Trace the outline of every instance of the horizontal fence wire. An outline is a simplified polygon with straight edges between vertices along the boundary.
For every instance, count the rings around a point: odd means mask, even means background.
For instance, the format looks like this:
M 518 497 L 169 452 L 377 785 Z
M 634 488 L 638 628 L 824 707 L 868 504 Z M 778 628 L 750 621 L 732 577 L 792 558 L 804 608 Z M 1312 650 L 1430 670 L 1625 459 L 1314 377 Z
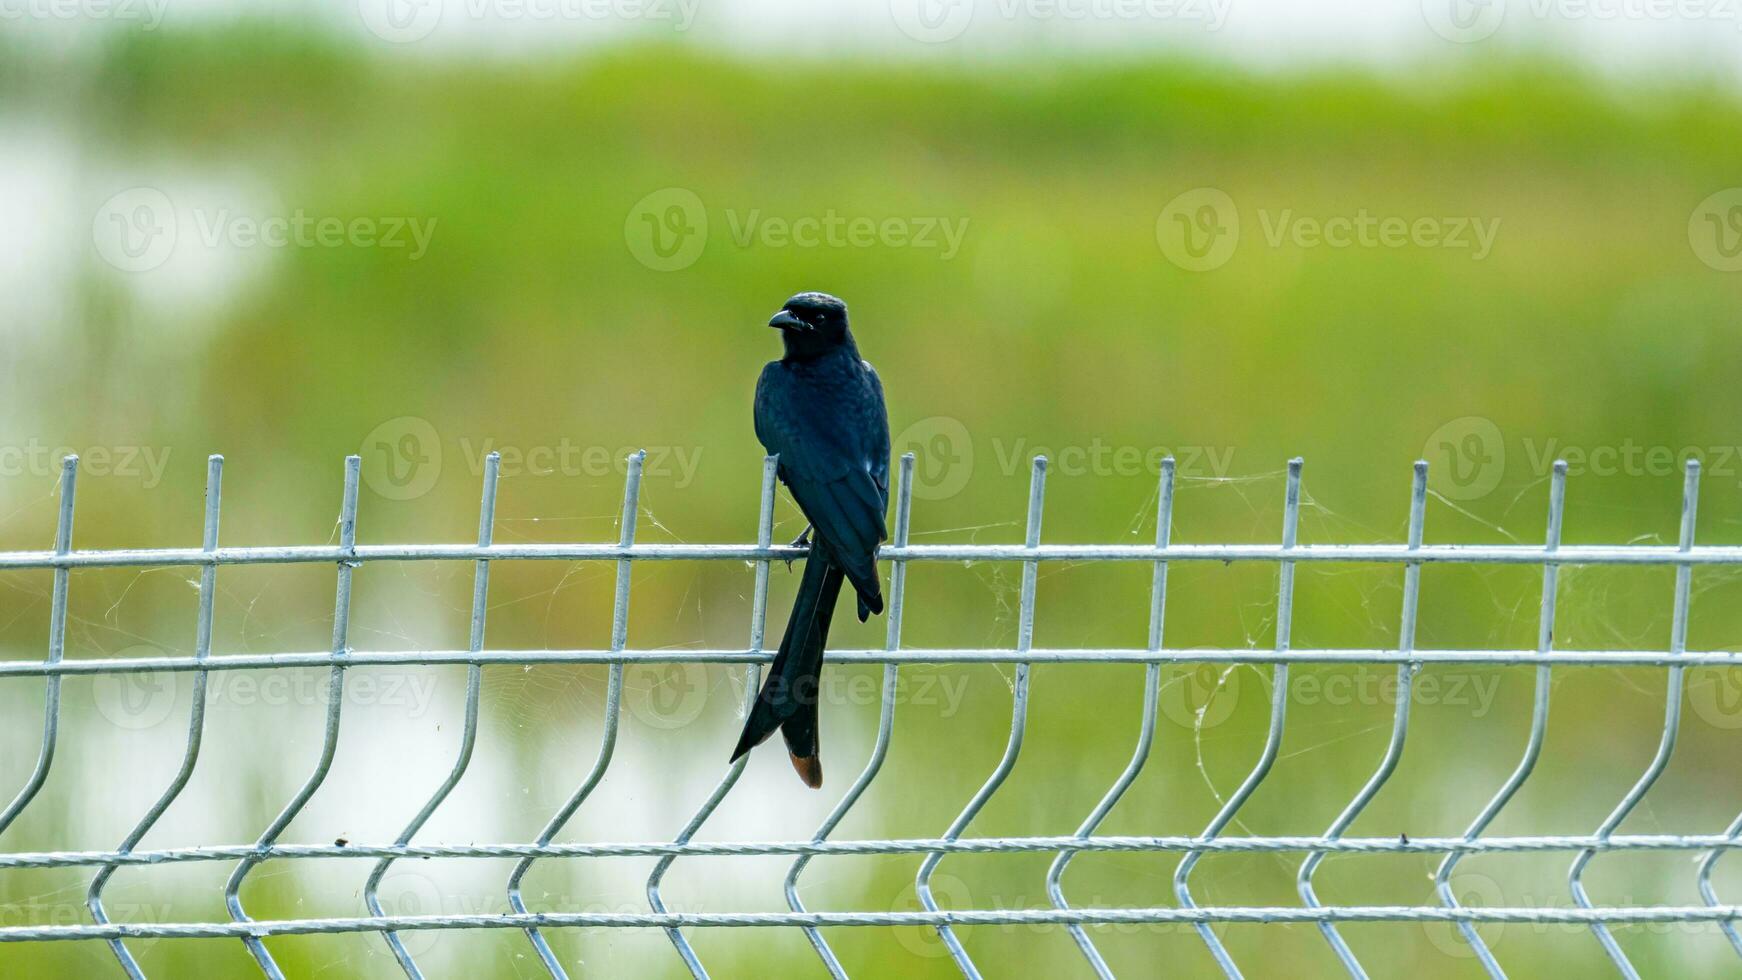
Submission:
M 104 941 L 129 977 L 145 976 L 126 939 L 240 939 L 266 977 L 284 976 L 264 939 L 284 935 L 377 933 L 408 977 L 424 974 L 398 933 L 442 929 L 519 929 L 552 977 L 568 976 L 541 930 L 572 928 L 661 928 L 692 976 L 708 974 L 685 928 L 799 928 L 832 977 L 848 975 L 820 930 L 835 927 L 930 927 L 965 977 L 982 975 L 955 928 L 985 924 L 1062 925 L 1098 977 L 1114 976 L 1087 927 L 1142 923 L 1190 923 L 1228 977 L 1242 972 L 1211 926 L 1226 923 L 1312 923 L 1351 977 L 1368 974 L 1336 924 L 1352 922 L 1441 922 L 1454 924 L 1491 977 L 1507 975 L 1475 928 L 1486 923 L 1560 923 L 1587 927 L 1619 974 L 1639 976 L 1610 927 L 1656 923 L 1715 923 L 1742 957 L 1741 907 L 1723 902 L 1711 880 L 1717 861 L 1742 845 L 1742 815 L 1714 834 L 1628 835 L 1614 832 L 1646 797 L 1669 763 L 1679 734 L 1685 671 L 1742 666 L 1742 652 L 1686 649 L 1692 571 L 1697 565 L 1742 566 L 1742 547 L 1695 544 L 1700 466 L 1687 463 L 1677 545 L 1561 545 L 1567 469 L 1557 462 L 1551 474 L 1547 538 L 1542 546 L 1425 544 L 1427 463 L 1414 464 L 1407 540 L 1401 544 L 1303 545 L 1296 542 L 1304 470 L 1298 458 L 1288 466 L 1279 544 L 1175 544 L 1173 460 L 1161 463 L 1154 545 L 1048 545 L 1041 542 L 1047 461 L 1034 459 L 1023 545 L 912 545 L 914 458 L 901 459 L 891 540 L 879 555 L 891 565 L 886 647 L 828 651 L 828 663 L 884 665 L 876 742 L 864 767 L 809 840 L 697 843 L 695 836 L 736 786 L 746 759 L 728 766 L 672 841 L 565 843 L 555 841 L 609 771 L 617 738 L 626 664 L 743 664 L 746 703 L 771 655 L 764 646 L 770 564 L 805 556 L 806 548 L 772 544 L 777 459 L 764 460 L 756 544 L 647 544 L 635 542 L 643 453 L 628 461 L 618 540 L 613 544 L 497 544 L 492 540 L 500 459 L 486 458 L 477 544 L 357 545 L 359 458 L 346 458 L 337 545 L 225 548 L 218 541 L 223 459 L 209 459 L 202 544 L 196 549 L 76 550 L 71 542 L 79 460 L 64 460 L 53 550 L 0 553 L 0 570 L 49 569 L 54 577 L 46 658 L 0 662 L 0 678 L 45 678 L 43 727 L 31 773 L 0 814 L 1 833 L 34 801 L 51 773 L 60 722 L 60 681 L 69 676 L 192 671 L 196 686 L 182 761 L 169 785 L 114 850 L 0 852 L 0 869 L 92 868 L 86 923 L 0 926 L 0 942 Z M 531 843 L 413 843 L 467 772 L 476 743 L 482 674 L 493 666 L 608 664 L 604 728 L 592 767 Z M 335 760 L 347 670 L 386 665 L 464 665 L 468 668 L 462 732 L 452 763 L 391 843 L 282 844 L 280 835 L 320 790 Z M 313 769 L 254 843 L 140 849 L 138 845 L 182 792 L 197 766 L 204 729 L 204 684 L 212 671 L 327 669 L 325 736 Z M 1409 729 L 1410 684 L 1425 665 L 1535 666 L 1531 724 L 1520 761 L 1460 837 L 1351 837 L 1344 834 L 1398 768 Z M 831 836 L 880 773 L 889 748 L 901 666 L 925 663 L 1015 664 L 1007 749 L 940 838 L 834 840 Z M 1073 835 L 973 837 L 967 831 L 1019 762 L 1026 726 L 1032 664 L 1145 664 L 1143 704 L 1133 754 Z M 1543 750 L 1555 668 L 1662 667 L 1667 679 L 1663 726 L 1653 760 L 1602 822 L 1588 835 L 1485 836 L 1484 832 L 1528 780 Z M 1154 742 L 1161 668 L 1171 664 L 1270 665 L 1271 715 L 1257 763 L 1201 833 L 1189 836 L 1114 836 L 1095 833 L 1145 766 Z M 1223 835 L 1271 770 L 1287 728 L 1287 671 L 1294 664 L 1375 664 L 1396 667 L 1399 693 L 1385 750 L 1356 794 L 1321 836 Z M 72 570 L 168 566 L 199 568 L 199 608 L 194 655 L 66 660 L 67 601 Z M 496 561 L 614 561 L 617 576 L 608 649 L 492 650 L 484 643 L 490 566 Z M 750 634 L 744 649 L 637 650 L 629 643 L 628 614 L 633 563 L 649 561 L 736 561 L 755 567 Z M 212 605 L 221 566 L 259 564 L 333 565 L 338 571 L 331 648 L 325 651 L 225 655 L 212 651 Z M 353 576 L 373 562 L 470 561 L 475 569 L 469 643 L 465 650 L 369 651 L 352 647 L 349 624 Z M 1535 649 L 1418 649 L 1415 634 L 1421 567 L 1432 564 L 1526 565 L 1543 570 Z M 1020 562 L 1019 634 L 1014 649 L 915 649 L 901 644 L 908 562 Z M 1144 562 L 1152 568 L 1148 643 L 1142 648 L 1042 649 L 1032 646 L 1038 568 L 1046 562 Z M 1664 650 L 1582 651 L 1553 648 L 1559 569 L 1568 565 L 1668 567 L 1675 570 L 1670 642 Z M 1258 649 L 1169 649 L 1164 643 L 1168 567 L 1175 562 L 1273 562 L 1279 570 L 1274 644 Z M 1294 572 L 1300 562 L 1382 564 L 1401 569 L 1404 596 L 1398 646 L 1390 649 L 1299 649 L 1290 643 Z M 425 858 L 519 859 L 502 886 L 511 911 L 500 915 L 394 915 L 380 905 L 378 887 L 393 861 Z M 233 864 L 223 891 L 229 922 L 115 923 L 104 910 L 103 891 L 117 869 L 202 862 Z M 268 862 L 364 858 L 372 863 L 362 894 L 369 916 L 255 920 L 242 898 L 249 875 Z M 525 901 L 520 882 L 537 859 L 653 856 L 645 913 L 537 911 Z M 679 858 L 792 856 L 783 888 L 789 912 L 691 913 L 668 910 L 660 884 Z M 923 908 L 910 912 L 811 912 L 801 900 L 802 873 L 814 856 L 897 854 L 921 856 L 914 887 Z M 947 909 L 933 896 L 932 874 L 948 854 L 1053 853 L 1045 882 L 1050 909 Z M 1453 870 L 1470 853 L 1572 854 L 1567 878 L 1574 907 L 1465 906 L 1451 888 Z M 1430 905 L 1335 906 L 1319 901 L 1312 880 L 1328 854 L 1440 854 Z M 1180 853 L 1171 908 L 1083 908 L 1070 904 L 1066 871 L 1083 852 Z M 1601 854 L 1692 851 L 1701 906 L 1599 906 L 1590 901 L 1582 877 Z M 1301 906 L 1200 906 L 1189 888 L 1200 857 L 1214 853 L 1301 854 L 1296 880 Z

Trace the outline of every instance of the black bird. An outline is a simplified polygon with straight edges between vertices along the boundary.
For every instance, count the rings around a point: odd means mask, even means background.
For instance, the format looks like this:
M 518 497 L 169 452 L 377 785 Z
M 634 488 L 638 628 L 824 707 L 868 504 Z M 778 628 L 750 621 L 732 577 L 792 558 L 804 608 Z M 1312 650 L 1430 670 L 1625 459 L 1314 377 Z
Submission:
M 849 327 L 846 305 L 836 297 L 815 291 L 794 295 L 768 323 L 782 332 L 784 357 L 765 366 L 757 386 L 754 409 L 755 433 L 768 452 L 778 455 L 778 474 L 811 525 L 794 544 L 810 543 L 801 582 L 782 641 L 731 757 L 736 760 L 781 728 L 795 769 L 807 785 L 817 789 L 823 781 L 818 748 L 818 685 L 829 626 L 844 579 L 853 583 L 860 622 L 884 609 L 876 562 L 877 545 L 886 538 L 890 437 L 882 385 L 875 371 L 860 355 Z

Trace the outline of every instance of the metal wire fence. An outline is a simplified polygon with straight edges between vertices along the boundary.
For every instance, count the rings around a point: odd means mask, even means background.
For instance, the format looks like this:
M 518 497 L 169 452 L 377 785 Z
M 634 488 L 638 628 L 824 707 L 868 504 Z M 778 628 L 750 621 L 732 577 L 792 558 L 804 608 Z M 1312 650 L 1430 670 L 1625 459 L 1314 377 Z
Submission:
M 1367 973 L 1337 927 L 1343 923 L 1452 922 L 1493 977 L 1505 972 L 1475 927 L 1488 923 L 1561 923 L 1587 927 L 1623 976 L 1639 975 L 1611 932 L 1614 925 L 1715 923 L 1742 956 L 1741 906 L 1723 902 L 1711 883 L 1715 864 L 1742 843 L 1742 815 L 1719 832 L 1702 835 L 1623 835 L 1615 832 L 1666 770 L 1680 729 L 1684 673 L 1691 667 L 1742 667 L 1742 653 L 1686 650 L 1691 571 L 1697 565 L 1742 566 L 1742 547 L 1695 546 L 1698 462 L 1687 463 L 1679 540 L 1674 546 L 1564 546 L 1560 543 L 1567 469 L 1557 462 L 1551 476 L 1547 538 L 1542 545 L 1425 545 L 1427 463 L 1415 464 L 1406 542 L 1400 544 L 1301 545 L 1296 533 L 1301 505 L 1301 462 L 1288 464 L 1281 540 L 1275 545 L 1178 544 L 1171 541 L 1175 472 L 1171 458 L 1161 465 L 1154 545 L 1045 545 L 1041 533 L 1047 460 L 1034 459 L 1023 545 L 911 545 L 914 459 L 902 458 L 891 543 L 881 552 L 892 568 L 885 648 L 829 651 L 830 662 L 883 664 L 879 722 L 869 760 L 820 826 L 805 840 L 706 843 L 693 840 L 739 781 L 746 759 L 729 767 L 670 842 L 556 842 L 612 765 L 626 665 L 643 663 L 743 664 L 745 702 L 755 693 L 762 664 L 770 562 L 802 557 L 802 549 L 772 544 L 776 460 L 764 461 L 756 544 L 639 544 L 635 542 L 643 453 L 629 459 L 618 541 L 610 544 L 494 544 L 499 459 L 486 460 L 476 545 L 358 545 L 356 535 L 360 460 L 347 458 L 336 545 L 230 548 L 219 546 L 222 457 L 209 460 L 203 539 L 199 549 L 73 550 L 72 541 L 78 460 L 64 460 L 54 550 L 0 553 L 0 568 L 53 570 L 47 659 L 0 662 L 0 679 L 45 678 L 43 725 L 35 766 L 0 815 L 1 833 L 34 801 L 50 775 L 59 732 L 61 680 L 72 675 L 191 672 L 195 688 L 182 763 L 167 787 L 114 850 L 0 853 L 0 869 L 91 868 L 86 923 L 0 926 L 0 944 L 104 940 L 130 977 L 144 976 L 126 941 L 158 938 L 242 941 L 267 977 L 284 975 L 265 940 L 295 934 L 378 933 L 409 977 L 423 974 L 400 934 L 415 930 L 521 929 L 552 977 L 567 975 L 543 933 L 577 927 L 663 930 L 690 973 L 707 975 L 685 929 L 784 928 L 801 930 L 831 976 L 847 976 L 822 928 L 917 926 L 934 929 L 965 977 L 981 973 L 955 929 L 983 924 L 1062 924 L 1098 976 L 1114 975 L 1094 942 L 1094 927 L 1141 923 L 1190 923 L 1229 977 L 1241 971 L 1211 926 L 1226 923 L 1314 923 L 1352 977 Z M 588 773 L 530 843 L 472 844 L 413 843 L 465 774 L 475 747 L 484 669 L 535 664 L 608 664 L 603 735 Z M 321 789 L 334 763 L 349 668 L 405 664 L 467 666 L 463 732 L 449 773 L 390 843 L 281 844 L 282 833 Z M 322 749 L 312 772 L 253 843 L 140 850 L 137 846 L 186 787 L 200 756 L 207 679 L 213 671 L 270 670 L 328 667 Z M 1397 769 L 1409 730 L 1412 682 L 1425 664 L 1534 665 L 1535 685 L 1528 736 L 1515 769 L 1457 837 L 1358 838 L 1344 835 Z M 831 840 L 833 832 L 884 770 L 904 663 L 1013 663 L 1008 741 L 997 766 L 938 838 Z M 1130 663 L 1146 666 L 1142 708 L 1131 758 L 1072 835 L 1044 837 L 963 836 L 1018 763 L 1027 725 L 1032 664 Z M 1663 668 L 1668 679 L 1657 754 L 1606 818 L 1589 835 L 1488 837 L 1485 831 L 1528 780 L 1543 750 L 1554 670 L 1622 666 Z M 1269 665 L 1272 677 L 1268 727 L 1257 763 L 1196 836 L 1106 836 L 1095 833 L 1145 768 L 1154 742 L 1163 667 L 1201 663 Z M 1287 722 L 1288 670 L 1301 664 L 1375 664 L 1395 667 L 1398 692 L 1388 745 L 1365 783 L 1320 836 L 1224 836 L 1276 762 Z M 70 573 L 77 568 L 198 567 L 198 619 L 194 655 L 64 660 Z M 589 650 L 491 650 L 484 643 L 491 563 L 540 560 L 617 563 L 609 647 Z M 743 649 L 635 650 L 627 642 L 632 565 L 652 561 L 737 561 L 756 568 L 749 638 Z M 334 565 L 337 573 L 331 649 L 318 652 L 233 655 L 212 653 L 213 600 L 219 566 L 250 564 Z M 475 563 L 468 649 L 377 653 L 353 648 L 349 628 L 353 576 L 360 567 L 387 560 Z M 1438 563 L 1536 566 L 1542 570 L 1538 641 L 1533 649 L 1421 650 L 1415 642 L 1422 565 Z M 970 560 L 1020 562 L 1022 573 L 1015 649 L 912 649 L 901 644 L 908 563 Z M 1032 645 L 1037 571 L 1041 562 L 1145 562 L 1153 568 L 1147 643 L 1142 649 L 1040 649 Z M 1666 566 L 1675 569 L 1671 638 L 1667 650 L 1585 651 L 1553 649 L 1559 571 L 1566 565 Z M 1163 642 L 1169 566 L 1175 562 L 1273 562 L 1279 568 L 1273 649 L 1168 649 Z M 1397 565 L 1403 580 L 1402 617 L 1396 649 L 1294 649 L 1290 642 L 1296 566 L 1313 562 Z M 388 914 L 378 896 L 383 876 L 397 859 L 517 858 L 504 884 L 508 914 Z M 105 913 L 104 889 L 118 867 L 233 862 L 223 893 L 229 921 L 119 923 Z M 256 920 L 243 902 L 244 885 L 263 863 L 335 858 L 372 861 L 363 891 L 367 916 Z M 694 913 L 669 910 L 660 889 L 672 863 L 688 856 L 791 856 L 783 912 Z M 522 894 L 521 881 L 538 859 L 578 857 L 658 857 L 645 887 L 647 912 L 540 912 Z M 800 896 L 804 871 L 816 855 L 919 855 L 917 912 L 809 912 Z M 1452 872 L 1466 855 L 1503 852 L 1568 852 L 1572 908 L 1470 906 L 1453 893 Z M 938 865 L 953 854 L 1054 853 L 1044 879 L 1050 908 L 944 908 L 932 888 Z M 1327 854 L 1440 854 L 1431 896 L 1420 905 L 1354 906 L 1322 903 L 1313 882 Z M 1598 853 L 1676 851 L 1701 855 L 1693 870 L 1702 905 L 1603 906 L 1592 903 L 1582 879 Z M 1082 907 L 1071 903 L 1066 871 L 1081 852 L 1179 853 L 1172 907 Z M 1200 906 L 1191 891 L 1201 856 L 1229 852 L 1299 854 L 1297 905 Z

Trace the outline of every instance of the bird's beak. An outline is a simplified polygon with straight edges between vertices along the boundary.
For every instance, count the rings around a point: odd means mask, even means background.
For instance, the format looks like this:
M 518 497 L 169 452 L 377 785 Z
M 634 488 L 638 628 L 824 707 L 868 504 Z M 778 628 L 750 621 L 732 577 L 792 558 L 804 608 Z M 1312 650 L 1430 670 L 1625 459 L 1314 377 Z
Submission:
M 811 329 L 810 325 L 783 308 L 773 316 L 768 323 L 769 327 L 785 330 L 791 330 L 803 332 Z

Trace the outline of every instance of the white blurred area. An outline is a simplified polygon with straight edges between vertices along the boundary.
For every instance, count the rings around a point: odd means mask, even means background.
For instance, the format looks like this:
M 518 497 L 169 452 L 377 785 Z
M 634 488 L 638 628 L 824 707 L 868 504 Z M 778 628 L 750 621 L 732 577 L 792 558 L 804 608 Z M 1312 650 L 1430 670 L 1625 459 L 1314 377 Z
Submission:
M 534 58 L 638 36 L 670 39 L 798 62 L 835 57 L 962 59 L 1020 57 L 1038 52 L 1127 59 L 1170 49 L 1266 69 L 1346 63 L 1392 71 L 1450 60 L 1543 52 L 1618 76 L 1737 75 L 1742 66 L 1742 0 L 1183 0 L 680 0 L 252 0 L 0 0 L 0 35 L 22 36 L 34 49 L 76 52 L 112 29 L 169 30 L 243 16 L 258 20 L 321 22 L 402 55 Z

